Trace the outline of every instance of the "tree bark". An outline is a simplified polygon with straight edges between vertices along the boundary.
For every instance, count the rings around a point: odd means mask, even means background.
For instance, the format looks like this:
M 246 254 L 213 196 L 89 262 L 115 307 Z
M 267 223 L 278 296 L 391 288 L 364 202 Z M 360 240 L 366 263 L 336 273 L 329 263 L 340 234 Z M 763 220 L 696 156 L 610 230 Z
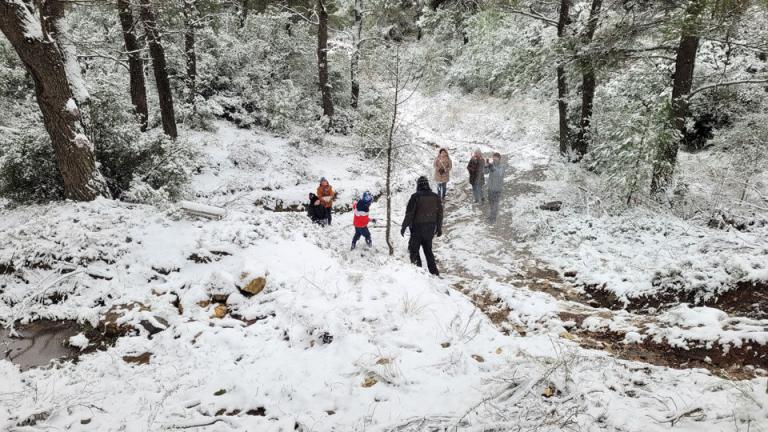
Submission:
M 34 80 L 37 100 L 42 113 L 45 127 L 51 139 L 55 152 L 58 166 L 63 182 L 65 196 L 70 199 L 82 201 L 92 200 L 99 196 L 109 197 L 106 184 L 95 164 L 93 145 L 84 133 L 79 110 L 66 73 L 64 58 L 59 47 L 44 30 L 41 23 L 24 3 L 12 0 L 0 0 L 0 29 L 10 42 Z
M 140 52 L 141 46 L 135 32 L 136 24 L 133 15 L 129 0 L 117 0 L 117 5 L 119 17 L 121 24 L 125 47 L 128 55 L 131 100 L 142 131 L 146 131 L 148 119 L 148 108 L 144 70 L 144 63 Z
M 145 29 L 150 55 L 152 59 L 153 69 L 159 100 L 163 129 L 165 134 L 175 139 L 178 136 L 173 105 L 173 98 L 167 71 L 167 67 L 165 55 L 157 25 L 155 15 L 152 7 L 151 0 L 141 0 L 141 10 L 140 15 Z
M 183 11 L 185 24 L 185 50 L 186 70 L 187 102 L 193 106 L 193 111 L 196 111 L 195 99 L 196 93 L 197 59 L 195 44 L 196 35 L 195 34 L 197 24 L 198 14 L 196 0 L 184 0 L 184 7 Z
M 360 53 L 363 23 L 363 0 L 355 0 L 354 15 L 353 42 L 353 50 L 350 63 L 351 93 L 351 107 L 355 109 L 358 108 L 360 86 L 358 77 Z
M 64 63 L 64 70 L 71 89 L 73 93 L 73 98 L 77 103 L 80 114 L 80 121 L 86 131 L 90 125 L 90 113 L 89 108 L 90 100 L 90 96 L 85 84 L 77 58 L 77 54 L 74 45 L 67 42 L 63 35 L 64 32 L 61 27 L 61 21 L 64 16 L 64 1 L 60 0 L 37 0 L 41 11 L 43 30 L 46 35 L 57 44 Z
M 568 93 L 567 77 L 562 60 L 557 67 L 558 97 L 559 133 L 559 148 L 562 155 L 567 154 L 569 145 L 570 134 L 570 130 L 568 122 L 568 107 L 567 103 Z M 558 24 L 558 38 L 562 39 L 565 35 L 566 28 L 570 21 L 569 16 L 571 0 L 561 0 Z
M 328 15 L 325 0 L 317 0 L 317 12 L 319 19 L 318 32 L 317 57 L 318 65 L 319 83 L 321 92 L 323 113 L 326 116 L 332 121 L 334 110 L 331 91 L 331 85 L 329 82 L 329 74 L 327 57 L 328 25 Z
M 680 140 L 684 136 L 686 120 L 689 106 L 688 97 L 692 88 L 696 56 L 699 43 L 699 35 L 685 34 L 681 36 L 676 56 L 675 69 L 673 84 L 670 117 L 671 124 L 674 129 L 680 132 Z M 651 192 L 657 194 L 665 192 L 673 176 L 679 147 L 679 140 L 672 140 L 660 144 L 657 156 L 654 162 L 651 186 Z
M 239 17 L 239 26 L 241 29 L 244 28 L 247 18 L 249 12 L 250 4 L 250 0 L 241 0 L 241 1 L 240 5 L 241 9 Z
M 581 113 L 579 129 L 574 145 L 574 151 L 579 159 L 587 153 L 591 139 L 591 119 L 593 111 L 594 98 L 596 89 L 596 78 L 593 63 L 591 56 L 587 56 L 581 59 L 582 77 L 582 98 Z M 592 41 L 597 28 L 600 13 L 602 5 L 602 0 L 593 0 L 592 2 L 589 20 L 587 23 L 583 38 L 584 46 L 589 45 Z

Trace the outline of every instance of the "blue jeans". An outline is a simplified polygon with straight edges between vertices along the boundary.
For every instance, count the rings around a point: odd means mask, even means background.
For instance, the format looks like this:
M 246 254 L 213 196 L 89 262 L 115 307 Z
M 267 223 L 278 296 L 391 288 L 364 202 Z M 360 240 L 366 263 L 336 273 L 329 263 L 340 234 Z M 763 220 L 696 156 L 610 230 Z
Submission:
M 485 199 L 483 193 L 483 185 L 478 183 L 479 184 L 472 184 L 472 190 L 475 204 L 476 203 L 480 202 L 482 203 Z
M 501 191 L 492 191 L 490 189 L 488 193 L 489 205 L 490 203 L 489 222 L 493 225 L 496 221 L 497 217 L 499 208 L 499 204 L 501 197 Z
M 372 243 L 371 235 L 368 227 L 355 227 L 355 233 L 352 240 L 352 247 L 354 248 L 357 242 L 361 236 L 365 238 L 366 244 L 370 246 Z
M 443 182 L 445 183 L 437 183 L 437 194 L 440 198 L 442 200 L 445 198 L 447 189 L 447 182 Z

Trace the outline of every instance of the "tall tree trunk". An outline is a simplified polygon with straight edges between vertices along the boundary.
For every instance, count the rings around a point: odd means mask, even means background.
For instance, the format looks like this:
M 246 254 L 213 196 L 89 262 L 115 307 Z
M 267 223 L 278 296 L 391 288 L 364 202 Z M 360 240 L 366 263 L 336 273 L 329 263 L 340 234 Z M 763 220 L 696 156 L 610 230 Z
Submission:
M 680 133 L 680 140 L 684 136 L 686 120 L 689 106 L 688 96 L 692 88 L 696 56 L 699 43 L 699 35 L 683 34 L 680 40 L 676 56 L 675 69 L 673 84 L 670 117 L 672 127 Z M 653 168 L 653 175 L 651 185 L 651 192 L 657 194 L 665 192 L 673 176 L 679 147 L 679 140 L 671 140 L 660 144 Z
M 136 25 L 129 0 L 117 0 L 117 5 L 119 17 L 121 24 L 125 47 L 128 55 L 131 101 L 143 132 L 147 129 L 148 115 L 148 109 L 145 78 L 144 73 L 144 62 L 141 56 L 141 48 L 136 33 Z
M 596 85 L 596 79 L 592 56 L 588 55 L 580 60 L 582 71 L 582 97 L 581 114 L 578 134 L 574 144 L 574 149 L 578 159 L 587 153 L 591 139 L 591 122 Z M 592 41 L 598 25 L 599 17 L 602 5 L 602 0 L 593 0 L 592 2 L 589 20 L 587 23 L 583 38 L 584 46 L 588 46 Z
M 95 164 L 93 145 L 84 133 L 79 110 L 66 73 L 64 58 L 57 44 L 44 31 L 40 21 L 23 2 L 12 0 L 0 0 L 0 29 L 10 42 L 34 80 L 37 100 L 43 116 L 44 124 L 49 135 L 55 151 L 58 166 L 63 182 L 65 196 L 70 199 L 84 201 L 92 200 L 99 196 L 109 197 L 106 184 Z
M 685 135 L 685 126 L 689 108 L 688 97 L 692 88 L 697 50 L 699 45 L 700 19 L 706 5 L 706 0 L 691 0 L 686 9 L 686 15 L 681 28 L 681 35 L 676 54 L 671 101 L 671 107 L 669 119 L 672 127 L 679 132 L 679 139 L 660 142 L 654 162 L 651 185 L 651 194 L 660 195 L 666 192 L 673 177 L 680 141 Z
M 144 26 L 153 66 L 154 75 L 159 98 L 159 102 L 164 133 L 174 139 L 178 136 L 173 105 L 173 98 L 167 71 L 167 67 L 165 55 L 151 2 L 151 0 L 141 0 L 141 11 L 140 15 Z
M 334 109 L 331 92 L 331 85 L 329 82 L 329 74 L 327 56 L 328 26 L 328 14 L 325 2 L 327 0 L 317 0 L 317 13 L 319 18 L 318 33 L 317 56 L 318 65 L 319 81 L 322 99 L 323 114 L 332 121 L 334 113 Z
M 193 106 L 193 111 L 196 111 L 195 99 L 196 93 L 197 59 L 195 44 L 195 34 L 197 23 L 199 16 L 196 3 L 196 0 L 184 0 L 184 7 L 183 11 L 185 26 L 185 50 L 186 70 L 187 102 Z
M 395 56 L 395 67 L 393 79 L 394 96 L 393 97 L 393 109 L 392 118 L 388 132 L 387 157 L 386 182 L 387 210 L 387 223 L 385 236 L 390 256 L 394 255 L 394 249 L 391 238 L 391 181 L 393 165 L 393 157 L 394 135 L 397 123 L 398 107 L 400 103 L 399 99 L 401 66 L 400 63 L 400 50 L 397 46 Z
M 64 16 L 64 8 L 65 2 L 61 0 L 47 0 L 39 2 L 43 18 L 42 21 L 44 33 L 57 44 L 64 63 L 64 70 L 75 100 L 80 111 L 80 121 L 83 126 L 87 130 L 90 124 L 90 116 L 89 112 L 90 96 L 85 84 L 78 61 L 74 45 L 67 43 L 62 27 L 61 22 Z
M 560 153 L 564 155 L 568 152 L 570 133 L 568 121 L 568 104 L 567 106 L 568 90 L 567 77 L 562 59 L 557 67 L 558 97 L 559 131 L 559 145 Z M 569 16 L 570 6 L 571 0 L 560 0 L 560 10 L 557 31 L 558 37 L 562 39 L 565 35 L 566 28 L 570 21 Z
M 363 20 L 363 0 L 355 0 L 354 15 L 353 42 L 353 50 L 350 63 L 351 93 L 351 107 L 356 109 L 358 107 L 360 86 L 358 77 L 361 42 L 362 38 Z
M 241 8 L 239 16 L 239 27 L 242 29 L 245 25 L 249 11 L 250 7 L 250 0 L 241 0 L 240 7 Z

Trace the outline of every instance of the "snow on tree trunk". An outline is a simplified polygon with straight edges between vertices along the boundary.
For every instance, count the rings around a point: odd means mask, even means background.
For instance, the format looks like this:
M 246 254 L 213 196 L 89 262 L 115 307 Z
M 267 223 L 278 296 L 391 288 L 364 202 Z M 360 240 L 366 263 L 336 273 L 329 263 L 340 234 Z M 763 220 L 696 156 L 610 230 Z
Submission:
M 155 80 L 158 93 L 163 129 L 166 135 L 175 138 L 178 136 L 173 105 L 173 98 L 168 75 L 165 54 L 152 5 L 150 0 L 141 0 L 141 11 L 140 15 L 145 29 L 150 54 L 152 61 Z
M 85 84 L 77 58 L 77 54 L 74 47 L 71 43 L 67 43 L 65 37 L 63 37 L 64 32 L 61 21 L 64 16 L 64 2 L 60 0 L 47 0 L 40 3 L 43 18 L 42 21 L 44 33 L 57 44 L 64 63 L 64 70 L 75 100 L 77 102 L 80 112 L 80 120 L 84 127 L 88 127 L 90 95 Z
M 582 99 L 581 114 L 578 134 L 574 144 L 574 150 L 578 158 L 580 158 L 587 153 L 589 147 L 591 123 L 596 85 L 596 79 L 592 57 L 588 55 L 580 61 L 583 72 L 582 75 Z M 602 0 L 593 0 L 592 2 L 589 20 L 587 23 L 583 38 L 584 46 L 589 45 L 592 41 L 598 25 L 600 11 L 602 6 Z
M 144 73 L 144 62 L 141 56 L 141 47 L 136 34 L 136 25 L 129 0 L 117 0 L 117 7 L 128 58 L 130 83 L 130 92 L 132 104 L 141 126 L 142 131 L 147 130 L 148 113 L 148 109 L 145 78 Z
M 109 196 L 106 183 L 95 165 L 93 145 L 84 133 L 77 102 L 68 78 L 63 55 L 57 43 L 45 32 L 40 22 L 26 5 L 19 0 L 0 0 L 0 28 L 10 42 L 34 80 L 37 100 L 43 116 L 44 124 L 55 150 L 58 168 L 62 177 L 65 195 L 69 199 L 84 201 L 92 200 L 99 196 Z
M 564 155 L 568 152 L 570 132 L 568 121 L 568 104 L 567 106 L 568 90 L 567 77 L 562 59 L 557 67 L 558 106 L 559 120 L 559 145 L 560 153 Z M 558 38 L 562 39 L 565 35 L 566 28 L 569 22 L 570 0 L 561 0 L 559 17 L 557 30 Z
M 354 26 L 352 34 L 353 40 L 353 48 L 350 64 L 351 92 L 351 107 L 356 109 L 358 107 L 359 99 L 359 92 L 360 88 L 358 75 L 359 71 L 360 48 L 362 36 L 363 22 L 363 0 L 355 0 L 354 15 Z
M 195 26 L 197 25 L 198 13 L 196 0 L 184 0 L 184 7 L 183 11 L 185 26 L 185 50 L 186 70 L 187 102 L 193 105 L 193 110 L 195 110 L 196 81 L 197 71 L 197 56 L 195 48 Z
M 334 113 L 334 109 L 331 92 L 331 85 L 329 82 L 329 74 L 327 57 L 328 27 L 328 14 L 325 0 L 317 0 L 318 29 L 317 40 L 317 59 L 320 90 L 321 90 L 323 114 L 332 121 Z

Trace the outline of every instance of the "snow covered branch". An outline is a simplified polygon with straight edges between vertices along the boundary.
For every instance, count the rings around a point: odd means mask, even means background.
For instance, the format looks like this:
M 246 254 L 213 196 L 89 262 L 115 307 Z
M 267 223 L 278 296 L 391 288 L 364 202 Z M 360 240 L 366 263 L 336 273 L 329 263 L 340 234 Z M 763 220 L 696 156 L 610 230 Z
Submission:
M 716 83 L 705 85 L 694 90 L 689 94 L 689 99 L 702 92 L 721 87 L 725 87 L 730 86 L 746 84 L 764 84 L 768 83 L 768 78 L 763 79 L 738 80 L 725 82 Z

